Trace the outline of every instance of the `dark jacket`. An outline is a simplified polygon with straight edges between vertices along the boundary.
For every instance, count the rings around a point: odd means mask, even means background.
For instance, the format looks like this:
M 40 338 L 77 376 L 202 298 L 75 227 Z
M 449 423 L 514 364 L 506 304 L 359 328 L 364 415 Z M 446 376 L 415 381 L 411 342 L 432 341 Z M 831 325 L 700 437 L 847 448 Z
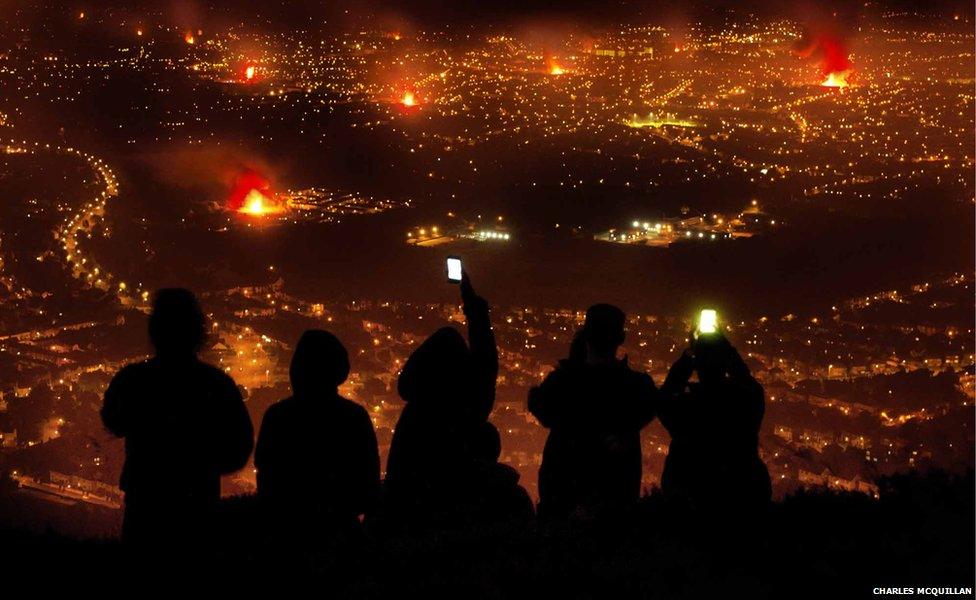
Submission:
M 755 505 L 767 502 L 771 495 L 769 474 L 758 453 L 758 435 L 764 413 L 764 392 L 762 387 L 751 375 L 739 358 L 727 377 L 715 384 L 687 383 L 693 368 L 693 358 L 683 354 L 672 367 L 660 393 L 659 417 L 672 438 L 662 477 L 662 488 L 666 493 L 679 495 L 700 504 L 722 503 L 731 505 L 745 503 Z
M 292 396 L 269 407 L 263 419 L 255 452 L 258 494 L 265 506 L 278 514 L 272 516 L 277 520 L 294 521 L 310 528 L 354 527 L 360 516 L 372 511 L 378 499 L 380 470 L 377 442 L 371 419 L 363 407 L 334 393 L 326 397 Z
M 101 416 L 104 424 L 114 435 L 125 438 L 126 457 L 119 485 L 126 494 L 126 527 L 128 533 L 167 522 L 201 518 L 216 505 L 220 497 L 220 476 L 244 468 L 253 446 L 253 428 L 241 395 L 233 380 L 221 370 L 189 357 L 178 360 L 163 360 L 156 358 L 126 366 L 116 374 L 105 393 Z
M 540 516 L 564 517 L 579 509 L 588 511 L 635 502 L 639 499 L 642 468 L 640 432 L 654 417 L 656 388 L 648 375 L 631 370 L 623 360 L 606 365 L 588 365 L 580 360 L 564 360 L 540 385 L 529 392 L 528 409 L 549 430 L 539 475 Z
M 385 485 L 385 502 L 388 516 L 393 520 L 436 526 L 455 519 L 452 515 L 464 512 L 463 506 L 472 500 L 466 496 L 475 485 L 470 479 L 480 460 L 493 463 L 497 460 L 485 446 L 485 426 L 494 404 L 498 366 L 498 356 L 487 303 L 475 295 L 464 303 L 464 311 L 467 319 L 469 346 L 454 328 L 441 328 L 421 344 L 404 365 L 398 380 L 398 392 L 406 404 L 395 427 L 388 458 Z

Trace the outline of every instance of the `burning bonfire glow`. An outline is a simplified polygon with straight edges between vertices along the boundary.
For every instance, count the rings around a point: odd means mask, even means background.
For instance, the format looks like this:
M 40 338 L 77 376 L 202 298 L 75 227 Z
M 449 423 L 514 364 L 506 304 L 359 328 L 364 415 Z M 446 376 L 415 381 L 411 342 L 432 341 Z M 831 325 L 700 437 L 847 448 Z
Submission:
M 853 66 L 849 57 L 849 53 L 843 38 L 832 32 L 821 31 L 819 32 L 807 32 L 796 48 L 797 55 L 804 59 L 813 56 L 818 57 L 822 77 L 821 86 L 836 88 L 844 88 L 852 85 L 848 79 L 853 71 Z
M 245 68 L 245 79 L 249 81 L 253 80 L 255 76 L 256 72 L 255 66 L 250 65 Z
M 402 105 L 406 107 L 411 107 L 415 106 L 417 102 L 415 95 L 412 91 L 405 91 L 401 99 Z
M 830 87 L 843 88 L 849 85 L 847 78 L 851 71 L 849 70 L 830 72 L 821 84 L 823 87 Z
M 286 207 L 283 203 L 278 201 L 271 190 L 270 182 L 256 171 L 249 169 L 239 175 L 236 179 L 227 202 L 227 209 L 249 216 L 257 217 L 284 212 Z
M 547 53 L 545 57 L 545 70 L 550 75 L 557 76 L 565 74 L 566 70 L 558 63 L 555 57 Z
M 238 211 L 242 213 L 253 216 L 262 216 L 266 214 L 280 212 L 284 209 L 277 204 L 273 204 L 267 196 L 257 189 L 251 189 L 245 198 L 242 206 Z
M 189 45 L 191 45 L 195 44 L 195 39 L 194 35 L 190 32 L 187 32 L 184 37 L 184 41 Z

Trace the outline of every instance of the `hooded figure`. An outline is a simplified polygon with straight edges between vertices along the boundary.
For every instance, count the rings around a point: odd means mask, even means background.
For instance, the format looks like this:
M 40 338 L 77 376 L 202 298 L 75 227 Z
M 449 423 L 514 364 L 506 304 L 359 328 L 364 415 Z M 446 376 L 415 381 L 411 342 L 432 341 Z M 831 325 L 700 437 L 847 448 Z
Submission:
M 347 350 L 333 334 L 320 330 L 305 331 L 296 346 L 290 367 L 290 377 L 293 395 L 269 407 L 263 419 L 255 452 L 258 492 L 268 518 L 285 538 L 316 539 L 319 534 L 347 533 L 359 528 L 359 518 L 375 508 L 379 490 L 379 457 L 376 437 L 369 414 L 362 406 L 339 395 L 338 386 L 347 378 L 350 368 Z
M 498 355 L 489 317 L 489 304 L 474 292 L 465 272 L 461 284 L 463 308 L 467 321 L 470 347 L 456 329 L 449 327 L 440 328 L 417 348 L 404 365 L 398 381 L 398 391 L 405 404 L 394 432 L 389 453 L 385 483 L 385 514 L 396 525 L 420 530 L 447 527 L 482 518 L 481 511 L 473 506 L 484 497 L 476 492 L 498 476 L 512 494 L 518 495 L 517 472 L 498 463 L 499 447 L 497 430 L 487 421 L 494 404 L 498 364 Z

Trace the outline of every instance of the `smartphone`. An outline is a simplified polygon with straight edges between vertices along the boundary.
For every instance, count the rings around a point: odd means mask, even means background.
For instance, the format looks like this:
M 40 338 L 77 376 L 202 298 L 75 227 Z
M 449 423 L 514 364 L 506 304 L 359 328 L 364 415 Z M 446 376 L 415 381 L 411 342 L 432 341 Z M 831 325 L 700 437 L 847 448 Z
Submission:
M 448 256 L 446 262 L 448 283 L 460 283 L 462 278 L 462 263 L 460 257 L 456 256 Z
M 714 334 L 717 330 L 717 312 L 712 309 L 703 309 L 700 313 L 698 322 L 697 331 L 698 334 Z

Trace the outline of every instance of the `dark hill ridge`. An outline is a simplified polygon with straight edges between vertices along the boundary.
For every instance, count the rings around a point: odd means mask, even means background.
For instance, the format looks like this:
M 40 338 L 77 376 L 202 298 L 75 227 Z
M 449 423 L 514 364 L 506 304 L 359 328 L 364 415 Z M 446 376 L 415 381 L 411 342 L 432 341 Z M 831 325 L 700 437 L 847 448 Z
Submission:
M 151 580 L 135 576 L 126 550 L 113 540 L 77 540 L 55 534 L 6 529 L 0 532 L 0 564 L 15 581 L 42 583 L 51 573 L 74 589 L 118 589 L 130 582 L 137 591 L 150 580 L 179 586 L 193 575 L 228 590 L 240 587 L 248 591 L 301 583 L 327 597 L 418 597 L 443 594 L 464 598 L 547 597 L 653 597 L 657 598 L 720 597 L 767 598 L 816 597 L 856 598 L 872 596 L 874 587 L 974 587 L 974 476 L 936 472 L 899 475 L 880 481 L 880 498 L 821 490 L 806 490 L 774 505 L 765 519 L 734 518 L 727 522 L 710 521 L 668 503 L 659 493 L 644 498 L 632 515 L 619 515 L 614 523 L 582 523 L 566 528 L 452 532 L 421 539 L 371 537 L 340 551 L 330 551 L 326 539 L 313 553 L 289 557 L 289 549 L 263 541 L 255 534 L 254 497 L 237 497 L 224 501 L 224 532 L 217 552 L 192 567 L 178 562 L 159 566 Z

